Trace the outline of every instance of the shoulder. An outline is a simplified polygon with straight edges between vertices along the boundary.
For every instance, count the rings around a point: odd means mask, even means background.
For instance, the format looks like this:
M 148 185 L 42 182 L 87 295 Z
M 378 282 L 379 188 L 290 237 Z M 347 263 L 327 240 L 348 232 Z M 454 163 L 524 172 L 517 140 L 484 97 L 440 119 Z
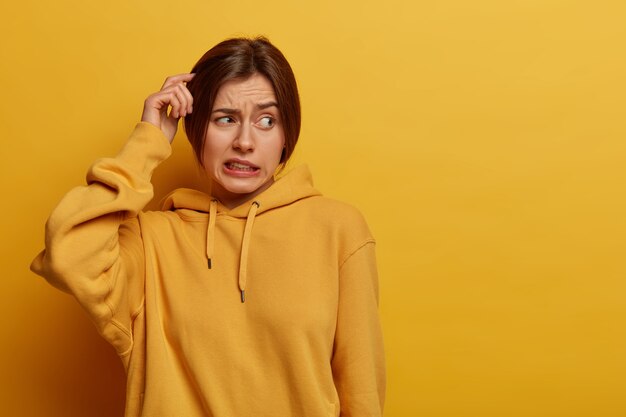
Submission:
M 342 236 L 350 237 L 361 242 L 374 240 L 366 220 L 361 211 L 352 205 L 335 199 L 322 196 L 314 196 L 301 201 L 311 214 L 311 218 L 315 218 L 319 222 L 329 227 Z
M 183 209 L 176 209 L 174 210 L 166 210 L 146 211 L 139 213 L 138 219 L 142 229 L 152 229 L 165 230 L 170 229 L 174 232 L 185 224 L 204 223 L 208 222 L 206 213 L 200 213 L 193 210 Z
M 343 220 L 350 220 L 354 221 L 365 222 L 365 220 L 359 209 L 348 203 L 324 196 L 314 196 L 306 200 L 312 205 L 321 212 L 332 214 L 337 218 L 341 218 Z

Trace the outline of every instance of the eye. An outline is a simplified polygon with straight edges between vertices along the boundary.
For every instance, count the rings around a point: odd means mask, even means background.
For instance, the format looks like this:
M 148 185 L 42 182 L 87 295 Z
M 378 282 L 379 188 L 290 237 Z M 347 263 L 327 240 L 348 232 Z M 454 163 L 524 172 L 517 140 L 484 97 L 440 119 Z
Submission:
M 259 124 L 262 128 L 264 128 L 268 129 L 274 126 L 275 122 L 274 118 L 273 118 L 269 116 L 265 116 L 260 119 Z
M 231 124 L 235 122 L 233 118 L 229 116 L 224 116 L 216 119 L 215 121 L 217 124 L 224 125 Z

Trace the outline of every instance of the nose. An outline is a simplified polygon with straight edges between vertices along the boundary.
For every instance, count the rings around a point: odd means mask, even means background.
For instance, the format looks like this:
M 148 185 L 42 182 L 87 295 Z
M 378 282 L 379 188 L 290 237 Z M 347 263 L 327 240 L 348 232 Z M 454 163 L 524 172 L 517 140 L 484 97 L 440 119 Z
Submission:
M 234 141 L 233 142 L 233 147 L 243 152 L 249 152 L 254 150 L 254 140 L 252 136 L 253 133 L 250 125 L 246 123 L 242 124 Z

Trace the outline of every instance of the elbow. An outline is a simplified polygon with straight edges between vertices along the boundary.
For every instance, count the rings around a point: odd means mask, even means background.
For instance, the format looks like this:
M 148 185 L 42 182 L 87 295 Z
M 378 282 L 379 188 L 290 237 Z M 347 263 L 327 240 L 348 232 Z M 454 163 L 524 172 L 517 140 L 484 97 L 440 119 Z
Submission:
M 49 283 L 56 288 L 66 293 L 71 293 L 71 290 L 66 279 L 64 279 L 67 275 L 63 267 L 62 263 L 56 262 L 53 257 L 49 256 L 48 250 L 42 250 L 30 264 L 30 270 L 34 273 L 44 278 Z

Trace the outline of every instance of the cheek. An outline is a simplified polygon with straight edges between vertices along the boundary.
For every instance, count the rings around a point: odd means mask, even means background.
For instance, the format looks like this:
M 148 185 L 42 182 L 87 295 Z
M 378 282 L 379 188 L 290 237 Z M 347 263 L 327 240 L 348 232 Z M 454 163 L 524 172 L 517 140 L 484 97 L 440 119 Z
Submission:
M 275 146 L 273 147 L 272 152 L 276 159 L 276 165 L 280 164 L 283 160 L 283 155 L 285 151 L 285 142 L 284 135 L 281 135 L 276 142 Z
M 223 150 L 219 143 L 221 143 L 219 135 L 216 135 L 215 132 L 211 132 L 211 134 L 208 132 L 204 139 L 203 156 L 202 154 L 203 161 L 203 165 L 207 170 L 215 166 L 219 157 L 223 152 Z
M 284 136 L 282 132 L 278 133 L 270 132 L 272 133 L 265 132 L 260 134 L 257 138 L 256 156 L 250 157 L 254 160 L 256 160 L 257 164 L 261 164 L 267 171 L 273 173 L 277 166 L 281 163 L 281 159 L 285 142 Z

